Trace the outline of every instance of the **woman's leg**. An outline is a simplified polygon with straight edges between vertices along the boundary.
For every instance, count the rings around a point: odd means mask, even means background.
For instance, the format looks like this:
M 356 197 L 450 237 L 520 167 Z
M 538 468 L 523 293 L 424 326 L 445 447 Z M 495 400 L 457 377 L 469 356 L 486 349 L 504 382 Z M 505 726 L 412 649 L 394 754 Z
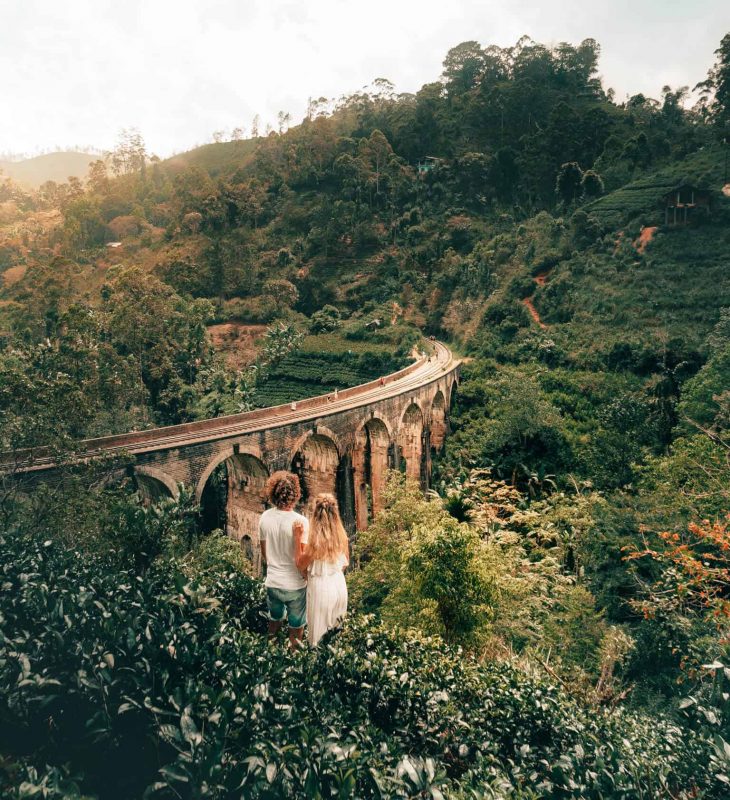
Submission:
M 308 640 L 312 646 L 316 646 L 322 635 L 326 632 L 327 579 L 321 576 L 315 577 L 310 577 L 308 585 L 307 610 Z

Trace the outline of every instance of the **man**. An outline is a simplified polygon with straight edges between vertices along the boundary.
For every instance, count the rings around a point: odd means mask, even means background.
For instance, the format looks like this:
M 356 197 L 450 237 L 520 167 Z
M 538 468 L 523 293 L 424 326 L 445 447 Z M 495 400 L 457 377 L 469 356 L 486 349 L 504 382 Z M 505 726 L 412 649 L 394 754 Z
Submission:
M 262 514 L 259 524 L 259 537 L 263 561 L 267 566 L 266 588 L 269 619 L 269 637 L 274 638 L 286 619 L 288 623 L 290 647 L 295 650 L 300 644 L 306 619 L 306 580 L 296 567 L 296 558 L 302 554 L 294 552 L 293 524 L 298 521 L 302 523 L 304 531 L 300 541 L 300 551 L 308 540 L 309 524 L 307 518 L 293 511 L 301 496 L 299 480 L 295 474 L 284 471 L 277 471 L 269 479 L 266 486 L 267 499 L 273 507 L 268 509 Z

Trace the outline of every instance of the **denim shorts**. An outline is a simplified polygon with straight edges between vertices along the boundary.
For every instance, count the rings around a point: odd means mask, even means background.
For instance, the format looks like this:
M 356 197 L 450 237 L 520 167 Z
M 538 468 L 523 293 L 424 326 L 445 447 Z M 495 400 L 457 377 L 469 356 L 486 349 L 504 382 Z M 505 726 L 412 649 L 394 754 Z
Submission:
M 288 590 L 268 587 L 267 592 L 267 603 L 270 619 L 274 622 L 280 622 L 288 617 L 288 623 L 290 628 L 299 628 L 304 626 L 306 619 L 306 587 L 294 590 Z

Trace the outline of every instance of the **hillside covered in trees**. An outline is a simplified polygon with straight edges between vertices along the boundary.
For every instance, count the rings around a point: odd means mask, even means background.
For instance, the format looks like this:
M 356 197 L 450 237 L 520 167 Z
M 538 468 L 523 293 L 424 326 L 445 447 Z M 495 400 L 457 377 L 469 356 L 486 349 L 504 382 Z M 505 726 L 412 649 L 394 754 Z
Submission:
M 601 48 L 592 40 L 550 48 L 524 38 L 508 49 L 466 42 L 447 52 L 441 76 L 412 95 L 397 94 L 387 80 L 336 101 L 314 101 L 301 124 L 256 138 L 209 144 L 165 161 L 150 156 L 139 133 L 125 131 L 116 150 L 93 165 L 87 181 L 47 182 L 32 193 L 7 180 L 0 184 L 0 442 L 4 452 L 46 444 L 69 461 L 62 483 L 24 492 L 9 478 L 1 482 L 0 781 L 14 797 L 531 797 L 722 798 L 730 785 L 729 630 L 730 522 L 730 33 L 690 108 L 688 87 L 658 87 L 657 99 L 636 95 L 620 104 L 596 77 Z M 196 419 L 292 400 L 370 379 L 404 365 L 424 335 L 442 338 L 468 359 L 428 499 L 393 473 L 384 514 L 354 540 L 350 622 L 315 653 L 272 653 L 260 637 L 261 591 L 237 548 L 215 533 L 205 535 L 191 498 L 145 508 L 130 486 L 110 486 L 103 478 L 109 464 L 72 465 L 75 439 Z

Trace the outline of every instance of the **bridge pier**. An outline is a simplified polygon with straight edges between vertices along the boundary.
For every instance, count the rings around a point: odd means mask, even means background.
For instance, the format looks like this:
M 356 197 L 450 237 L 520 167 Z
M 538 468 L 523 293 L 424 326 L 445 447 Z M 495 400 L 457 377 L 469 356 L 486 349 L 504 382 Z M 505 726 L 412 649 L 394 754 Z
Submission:
M 424 453 L 423 439 L 424 427 L 424 419 L 420 407 L 412 401 L 402 415 L 398 436 L 399 453 L 405 463 L 405 470 L 406 477 L 417 482 L 422 486 L 424 485 L 422 461 Z
M 447 432 L 446 409 L 446 404 L 444 394 L 439 390 L 434 397 L 431 407 L 431 411 L 429 427 L 430 437 L 430 445 L 432 449 L 438 452 L 443 448 Z
M 385 476 L 389 466 L 389 453 L 391 445 L 391 436 L 387 426 L 381 419 L 374 417 L 360 427 L 355 436 L 355 443 L 353 451 L 353 474 L 354 482 L 355 522 L 357 530 L 365 530 L 369 522 L 378 514 L 382 507 L 382 495 L 385 483 Z
M 260 516 L 266 507 L 264 491 L 269 472 L 261 460 L 249 454 L 239 454 L 226 461 L 227 475 L 226 520 L 226 533 L 239 542 L 252 561 L 256 574 L 260 573 L 262 568 L 259 541 L 258 524 Z
M 337 495 L 337 476 L 340 460 L 340 454 L 337 445 L 332 437 L 322 433 L 316 427 L 315 432 L 305 435 L 304 441 L 295 448 L 291 461 L 291 470 L 299 476 L 302 490 L 301 504 L 308 514 L 315 496 L 321 493 Z
M 430 434 L 430 428 L 424 427 L 421 438 L 420 477 L 420 483 L 421 487 L 424 491 L 430 488 L 430 482 L 432 466 L 432 456 Z
M 342 458 L 338 466 L 336 478 L 336 490 L 335 494 L 338 504 L 342 521 L 345 528 L 350 535 L 356 533 L 356 517 L 353 472 L 354 472 L 350 455 L 346 453 Z

